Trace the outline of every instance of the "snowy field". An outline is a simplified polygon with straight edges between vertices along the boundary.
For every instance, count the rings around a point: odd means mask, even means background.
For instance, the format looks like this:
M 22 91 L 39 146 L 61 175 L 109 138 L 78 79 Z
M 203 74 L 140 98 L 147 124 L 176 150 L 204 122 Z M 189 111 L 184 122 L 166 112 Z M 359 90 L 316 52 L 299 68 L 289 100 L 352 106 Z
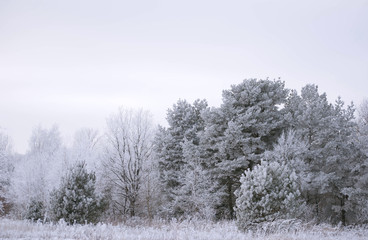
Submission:
M 263 229 L 256 232 L 243 233 L 239 231 L 233 222 L 212 223 L 199 221 L 193 222 L 189 221 L 179 222 L 146 224 L 139 223 L 134 223 L 115 225 L 108 224 L 67 226 L 65 223 L 51 224 L 32 223 L 24 221 L 5 219 L 0 219 L 0 239 L 87 239 L 92 240 L 103 239 L 146 240 L 150 239 L 155 240 L 203 239 L 214 240 L 259 239 L 288 240 L 296 239 L 317 240 L 325 240 L 329 239 L 338 240 L 351 240 L 368 239 L 368 228 L 341 228 L 324 225 L 317 226 L 312 224 L 288 223 L 287 222 L 267 224 L 263 226 Z

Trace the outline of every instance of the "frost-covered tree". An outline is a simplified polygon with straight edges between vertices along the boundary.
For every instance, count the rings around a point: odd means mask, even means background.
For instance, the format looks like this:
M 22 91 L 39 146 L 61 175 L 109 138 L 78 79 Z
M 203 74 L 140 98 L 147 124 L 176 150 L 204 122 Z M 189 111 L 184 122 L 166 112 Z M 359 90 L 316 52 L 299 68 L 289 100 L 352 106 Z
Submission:
M 11 199 L 7 199 L 7 195 L 10 183 L 10 178 L 13 171 L 13 160 L 10 141 L 9 136 L 4 133 L 0 131 L 0 216 L 8 211 L 9 206 L 8 202 L 12 200 Z
M 62 144 L 62 139 L 61 141 L 60 133 L 58 127 L 55 125 L 49 129 L 43 128 L 39 126 L 33 129 L 33 131 L 29 141 L 29 149 L 30 147 L 29 153 L 32 154 L 37 155 L 41 155 L 45 156 L 49 158 L 53 155 L 57 153 L 60 148 Z
M 368 99 L 365 99 L 361 104 L 358 110 L 359 115 L 358 122 L 357 134 L 356 139 L 357 137 L 357 143 L 361 149 L 364 153 L 364 154 L 368 156 Z
M 305 161 L 308 151 L 308 144 L 298 136 L 295 130 L 291 129 L 282 133 L 277 142 L 274 146 L 272 150 L 266 151 L 264 157 L 270 161 L 275 161 L 280 163 L 287 164 L 297 174 L 297 178 L 299 186 L 303 189 L 307 189 L 308 175 L 308 167 Z
M 86 166 L 91 170 L 95 171 L 99 169 L 100 163 L 99 155 L 101 151 L 101 138 L 97 130 L 89 128 L 81 128 L 74 134 L 73 145 L 71 146 L 69 159 L 72 161 L 78 162 L 82 161 L 86 162 Z
M 325 198 L 327 205 L 331 204 L 332 210 L 332 218 L 335 219 L 345 225 L 353 223 L 348 216 L 355 210 L 345 190 L 345 189 L 353 187 L 356 181 L 355 179 L 357 174 L 354 170 L 355 166 L 361 164 L 364 160 L 364 156 L 361 151 L 355 143 L 354 138 L 354 132 L 357 126 L 354 117 L 355 108 L 352 104 L 346 107 L 345 108 L 344 103 L 339 97 L 333 106 L 333 120 L 330 126 L 330 140 L 326 146 L 328 150 L 328 155 L 326 165 L 323 171 L 329 174 L 328 188 L 332 196 Z
M 237 225 L 241 230 L 245 230 L 251 227 L 255 224 L 267 221 L 292 217 L 296 210 L 299 208 L 300 204 L 299 198 L 300 194 L 298 182 L 296 173 L 291 169 L 290 165 L 284 162 L 272 161 L 264 161 L 263 159 L 260 165 L 255 166 L 253 170 L 248 169 L 240 179 L 241 185 L 239 189 L 235 192 L 236 198 L 237 196 L 235 209 L 237 217 Z
M 14 173 L 12 176 L 9 194 L 9 196 L 13 201 L 13 212 L 21 217 L 26 217 L 27 213 L 32 207 L 32 203 L 36 203 L 41 202 L 46 211 L 48 205 L 49 195 L 53 188 L 57 186 L 62 175 L 62 165 L 65 154 L 64 148 L 62 147 L 60 134 L 58 128 L 55 126 L 49 129 L 38 127 L 33 130 L 29 143 L 30 149 L 14 166 Z
M 359 111 L 358 125 L 355 132 L 355 145 L 359 148 L 362 155 L 360 161 L 355 162 L 353 167 L 351 169 L 354 179 L 354 187 L 346 187 L 343 192 L 347 195 L 350 205 L 353 210 L 356 223 L 368 223 L 368 100 L 364 100 L 360 106 Z
M 212 169 L 212 174 L 217 178 L 218 194 L 222 199 L 218 209 L 218 217 L 234 218 L 235 191 L 240 185 L 239 179 L 244 170 L 251 169 L 259 163 L 263 153 L 271 147 L 281 133 L 284 127 L 283 110 L 279 108 L 286 100 L 288 90 L 284 88 L 284 83 L 280 81 L 263 80 L 250 79 L 244 81 L 240 84 L 232 86 L 230 90 L 223 91 L 223 103 L 220 108 L 214 108 L 205 112 L 203 116 L 205 120 L 205 130 L 202 137 L 201 142 L 206 150 L 207 163 Z
M 329 125 L 332 120 L 332 105 L 328 102 L 326 94 L 318 94 L 318 87 L 314 85 L 307 85 L 302 90 L 300 97 L 296 91 L 292 92 L 285 106 L 288 113 L 287 118 L 291 128 L 293 128 L 301 138 L 305 140 L 308 145 L 308 150 L 306 158 L 306 164 L 308 164 L 308 170 L 309 186 L 305 193 L 307 203 L 315 205 L 316 216 L 320 213 L 319 204 L 321 197 L 322 191 L 324 191 L 322 184 L 324 183 L 323 178 L 327 176 L 319 170 L 325 165 L 326 155 L 322 156 L 324 146 L 327 145 L 329 133 Z
M 140 191 L 143 183 L 143 179 L 144 167 L 146 163 L 152 160 L 152 144 L 153 130 L 151 116 L 148 112 L 141 110 L 136 111 L 122 108 L 120 108 L 117 114 L 112 115 L 107 122 L 108 130 L 106 134 L 106 150 L 104 156 L 105 177 L 108 181 L 107 188 L 110 193 L 110 197 L 112 210 L 116 215 L 125 216 L 135 216 L 138 207 Z
M 80 162 L 69 169 L 66 175 L 62 180 L 60 186 L 51 193 L 51 201 L 52 219 L 55 221 L 62 219 L 71 225 L 77 223 L 81 224 L 88 223 L 94 223 L 98 222 L 99 218 L 106 207 L 106 203 L 101 195 L 97 195 L 95 191 L 95 184 L 96 178 L 94 172 L 87 172 L 86 165 L 84 162 Z
M 174 191 L 175 197 L 173 204 L 175 211 L 186 217 L 194 217 L 204 219 L 213 219 L 215 215 L 215 211 L 214 210 L 218 199 L 215 195 L 215 190 L 209 169 L 206 166 L 202 157 L 203 150 L 200 145 L 196 145 L 191 142 L 186 140 L 183 145 L 183 154 L 185 162 L 186 163 L 179 174 L 180 188 L 178 188 Z
M 280 218 L 297 217 L 302 203 L 300 197 L 300 190 L 305 185 L 306 167 L 304 160 L 307 150 L 307 144 L 296 135 L 295 131 L 291 130 L 286 133 L 284 132 L 279 138 L 272 150 L 265 152 L 264 157 L 266 160 L 262 161 L 261 165 L 257 166 L 252 170 L 248 169 L 243 176 L 241 180 L 242 185 L 236 193 L 237 197 L 237 202 L 236 210 L 237 212 L 238 226 L 243 230 L 255 223 L 259 223 L 265 221 L 271 221 Z
M 309 183 L 304 195 L 308 204 L 314 205 L 316 218 L 323 221 L 332 220 L 333 222 L 340 221 L 346 225 L 346 214 L 351 208 L 346 194 L 344 189 L 352 187 L 354 183 L 352 170 L 355 164 L 360 161 L 361 155 L 353 140 L 353 133 L 356 126 L 354 122 L 354 108 L 352 105 L 345 107 L 343 101 L 339 98 L 334 105 L 329 103 L 325 93 L 319 94 L 317 85 L 307 85 L 302 89 L 300 97 L 294 90 L 284 108 L 288 111 L 287 118 L 291 128 L 294 128 L 296 132 L 308 145 L 308 149 L 305 160 L 308 167 L 308 177 Z
M 181 191 L 181 188 L 187 183 L 186 176 L 189 169 L 187 165 L 192 159 L 184 156 L 184 144 L 188 145 L 199 146 L 199 134 L 204 128 L 204 122 L 201 114 L 207 107 L 207 102 L 204 100 L 197 100 L 192 104 L 191 104 L 184 100 L 180 100 L 175 105 L 174 103 L 173 108 L 168 110 L 167 117 L 169 127 L 167 128 L 160 127 L 155 138 L 155 151 L 159 160 L 160 172 L 160 178 L 163 186 L 165 199 L 166 204 L 163 205 L 163 210 L 168 216 L 179 215 L 183 214 L 183 206 L 179 206 L 181 201 L 177 199 L 186 197 L 185 191 Z
M 368 99 L 365 99 L 361 104 L 359 107 L 359 119 L 363 124 L 367 125 L 368 123 Z
M 146 161 L 143 165 L 142 178 L 142 183 L 139 195 L 138 203 L 141 207 L 140 212 L 140 216 L 146 217 L 150 220 L 152 219 L 160 213 L 160 208 L 162 204 L 163 200 L 162 193 L 162 188 L 160 180 L 159 169 L 159 165 L 156 157 L 152 156 L 150 161 Z
M 75 163 L 82 161 L 86 163 L 87 170 L 95 172 L 96 176 L 96 192 L 104 192 L 104 187 L 103 170 L 102 163 L 103 139 L 97 130 L 90 128 L 81 128 L 75 132 L 72 144 L 70 148 L 67 148 L 67 154 L 64 160 L 63 167 L 64 171 Z

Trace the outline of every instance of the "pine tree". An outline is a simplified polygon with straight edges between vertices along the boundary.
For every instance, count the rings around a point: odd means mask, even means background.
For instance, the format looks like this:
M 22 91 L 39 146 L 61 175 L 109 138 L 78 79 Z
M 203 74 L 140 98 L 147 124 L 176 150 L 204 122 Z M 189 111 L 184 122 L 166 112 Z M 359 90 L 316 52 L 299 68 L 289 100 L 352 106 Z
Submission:
M 368 100 L 366 100 L 360 105 L 359 112 L 358 125 L 354 134 L 354 145 L 361 151 L 357 151 L 361 154 L 359 161 L 354 162 L 354 166 L 351 168 L 351 175 L 353 175 L 354 182 L 353 186 L 344 188 L 342 193 L 346 194 L 348 200 L 347 205 L 351 208 L 351 212 L 353 212 L 355 217 L 354 222 L 360 224 L 368 224 Z
M 327 152 L 326 167 L 322 170 L 330 176 L 328 183 L 328 187 L 331 197 L 325 197 L 326 205 L 331 205 L 333 219 L 345 225 L 349 224 L 351 221 L 348 217 L 353 209 L 352 205 L 345 191 L 346 188 L 350 188 L 354 186 L 356 173 L 352 170 L 363 160 L 362 158 L 363 154 L 354 142 L 354 136 L 353 134 L 357 126 L 354 120 L 354 113 L 355 109 L 353 104 L 348 106 L 345 109 L 344 102 L 338 97 L 333 107 L 333 120 L 330 125 L 330 140 L 326 145 Z
M 248 169 L 241 179 L 242 186 L 236 191 L 237 201 L 236 209 L 239 229 L 244 230 L 256 223 L 273 220 L 279 218 L 297 217 L 300 212 L 300 208 L 302 204 L 300 197 L 300 191 L 305 184 L 305 173 L 306 167 L 304 163 L 305 155 L 307 151 L 307 146 L 305 142 L 299 138 L 293 130 L 284 133 L 279 138 L 272 150 L 265 152 L 264 156 L 265 160 L 253 170 Z
M 106 203 L 103 198 L 95 193 L 95 183 L 96 179 L 94 173 L 87 173 L 85 162 L 80 162 L 68 170 L 67 175 L 63 178 L 60 186 L 58 189 L 54 190 L 51 196 L 51 206 L 53 213 L 53 220 L 56 221 L 63 219 L 69 224 L 73 224 L 77 223 L 81 224 L 88 223 L 96 223 L 106 206 Z
M 181 196 L 179 195 L 185 193 L 181 189 L 186 183 L 185 177 L 186 173 L 189 169 L 187 165 L 192 160 L 189 158 L 185 158 L 183 146 L 186 142 L 195 146 L 199 146 L 199 133 L 204 129 L 204 123 L 201 114 L 207 107 L 207 102 L 204 100 L 196 100 L 193 104 L 189 104 L 186 100 L 179 100 L 175 105 L 174 103 L 173 108 L 168 110 L 167 119 L 169 125 L 168 129 L 160 127 L 155 140 L 155 148 L 159 161 L 161 182 L 163 186 L 166 203 L 163 207 L 167 216 L 177 216 L 183 214 L 182 208 L 178 206 L 178 199 L 185 196 Z
M 27 207 L 26 218 L 34 221 L 45 220 L 45 207 L 42 201 L 32 199 Z
M 214 108 L 205 112 L 203 115 L 205 120 L 205 130 L 201 139 L 201 143 L 206 150 L 205 157 L 214 177 L 218 188 L 218 195 L 221 199 L 217 211 L 218 218 L 233 218 L 235 199 L 234 192 L 240 185 L 239 179 L 244 170 L 248 169 L 253 169 L 259 163 L 263 153 L 267 150 L 272 148 L 273 144 L 281 133 L 284 127 L 283 111 L 279 108 L 286 100 L 288 92 L 284 87 L 284 83 L 280 81 L 261 80 L 252 79 L 245 80 L 240 84 L 231 86 L 231 89 L 223 92 L 223 103 L 220 108 Z
M 306 141 L 308 148 L 306 154 L 305 163 L 308 169 L 308 177 L 309 183 L 303 194 L 306 198 L 307 203 L 314 206 L 315 214 L 318 220 L 323 221 L 329 221 L 347 223 L 346 215 L 351 208 L 344 189 L 354 186 L 354 179 L 352 170 L 361 157 L 361 153 L 353 142 L 353 129 L 357 127 L 354 121 L 354 108 L 352 105 L 345 108 L 343 101 L 339 98 L 334 105 L 330 104 L 325 93 L 321 94 L 318 93 L 318 87 L 314 85 L 308 85 L 302 88 L 300 97 L 294 90 L 284 108 L 288 113 L 287 118 L 289 122 L 289 126 L 294 129 L 299 136 Z
M 265 152 L 264 157 L 270 161 L 275 161 L 289 166 L 295 172 L 297 176 L 298 184 L 302 190 L 307 188 L 308 176 L 308 167 L 305 161 L 308 151 L 308 147 L 307 143 L 298 136 L 295 130 L 291 129 L 282 133 L 277 142 L 274 146 L 273 149 Z
M 215 190 L 209 171 L 204 164 L 202 156 L 203 150 L 201 146 L 193 144 L 191 141 L 185 141 L 183 145 L 183 154 L 186 164 L 181 170 L 179 178 L 180 180 L 180 188 L 176 189 L 173 207 L 175 211 L 186 217 L 194 217 L 204 219 L 213 219 L 215 215 L 214 209 L 216 204 Z

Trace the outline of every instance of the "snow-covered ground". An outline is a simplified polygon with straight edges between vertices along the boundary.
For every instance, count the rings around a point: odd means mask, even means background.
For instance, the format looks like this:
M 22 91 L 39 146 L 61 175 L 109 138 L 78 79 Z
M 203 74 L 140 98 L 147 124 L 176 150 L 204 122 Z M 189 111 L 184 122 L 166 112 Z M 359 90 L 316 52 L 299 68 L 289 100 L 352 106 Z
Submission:
M 326 225 L 320 225 L 293 223 L 273 223 L 265 225 L 263 229 L 255 233 L 243 233 L 238 230 L 234 222 L 228 222 L 214 223 L 198 221 L 171 222 L 171 223 L 156 222 L 151 224 L 146 223 L 126 224 L 114 225 L 110 224 L 82 225 L 68 226 L 64 223 L 52 224 L 30 223 L 32 222 L 24 221 L 5 219 L 0 219 L 0 239 L 86 239 L 90 240 L 105 239 L 122 239 L 127 240 L 132 239 L 137 240 L 142 239 L 157 240 L 202 239 L 215 240 L 258 239 L 287 240 L 297 239 L 314 240 L 351 240 L 368 239 L 368 228 L 343 228 L 333 227 Z

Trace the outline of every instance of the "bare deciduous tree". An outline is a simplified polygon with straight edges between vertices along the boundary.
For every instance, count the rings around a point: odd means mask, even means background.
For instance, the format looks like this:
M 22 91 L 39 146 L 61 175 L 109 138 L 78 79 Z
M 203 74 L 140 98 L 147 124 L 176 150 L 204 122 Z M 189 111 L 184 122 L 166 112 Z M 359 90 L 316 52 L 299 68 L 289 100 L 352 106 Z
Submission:
M 143 177 L 143 170 L 145 163 L 150 160 L 152 151 L 152 128 L 151 117 L 148 112 L 141 110 L 136 111 L 129 109 L 120 108 L 117 114 L 112 115 L 107 122 L 108 127 L 107 138 L 107 143 L 106 154 L 104 164 L 107 174 L 107 178 L 111 181 L 112 201 L 116 208 L 121 214 L 126 215 L 135 216 L 138 199 Z
M 88 171 L 92 171 L 97 172 L 100 166 L 99 158 L 98 157 L 100 153 L 101 147 L 101 138 L 97 130 L 90 128 L 82 128 L 75 132 L 73 144 L 70 150 L 70 161 L 75 162 L 80 162 L 82 161 L 86 163 L 86 167 Z
M 360 106 L 358 110 L 359 114 L 359 119 L 364 125 L 368 124 L 368 99 L 365 99 Z
M 30 151 L 25 155 L 15 164 L 10 187 L 11 196 L 14 206 L 14 212 L 19 214 L 23 217 L 28 209 L 32 209 L 32 203 L 42 203 L 42 206 L 46 208 L 48 205 L 48 200 L 51 190 L 58 185 L 61 177 L 64 153 L 60 133 L 56 125 L 49 129 L 38 126 L 33 131 L 29 143 Z

